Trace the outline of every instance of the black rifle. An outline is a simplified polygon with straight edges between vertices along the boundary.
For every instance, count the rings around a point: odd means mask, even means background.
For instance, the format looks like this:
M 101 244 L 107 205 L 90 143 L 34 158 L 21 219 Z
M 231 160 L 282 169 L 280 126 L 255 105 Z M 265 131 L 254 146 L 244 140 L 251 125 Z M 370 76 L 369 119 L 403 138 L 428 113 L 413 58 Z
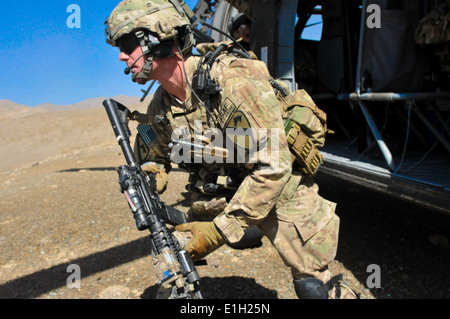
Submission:
M 152 255 L 152 264 L 160 284 L 169 291 L 170 297 L 175 299 L 190 298 L 198 299 L 202 298 L 199 288 L 199 276 L 195 266 L 188 252 L 180 247 L 176 239 L 169 231 L 165 223 L 176 225 L 187 222 L 184 213 L 166 205 L 160 198 L 156 188 L 155 174 L 145 174 L 136 160 L 129 141 L 131 134 L 128 124 L 129 109 L 112 99 L 106 99 L 103 103 L 117 139 L 125 157 L 127 164 L 117 168 L 122 193 L 126 196 L 129 205 L 134 217 L 138 231 L 149 229 Z

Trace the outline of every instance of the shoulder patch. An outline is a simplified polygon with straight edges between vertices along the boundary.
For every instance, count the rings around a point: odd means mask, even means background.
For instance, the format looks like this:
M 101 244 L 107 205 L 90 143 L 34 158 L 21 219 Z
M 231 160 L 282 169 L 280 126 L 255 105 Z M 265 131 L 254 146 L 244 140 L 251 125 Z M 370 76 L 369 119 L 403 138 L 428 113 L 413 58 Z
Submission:
M 247 129 L 251 128 L 251 125 L 245 113 L 240 110 L 237 110 L 232 116 L 228 122 L 226 126 L 226 128 L 240 128 Z
M 254 140 L 253 131 L 250 119 L 243 110 L 237 109 L 229 118 L 227 122 L 224 127 L 226 137 L 232 141 L 235 146 L 248 150 L 253 149 L 254 145 Z
M 224 102 L 220 105 L 218 114 L 217 119 L 219 124 L 221 128 L 225 128 L 231 117 L 239 107 L 230 97 L 227 97 Z

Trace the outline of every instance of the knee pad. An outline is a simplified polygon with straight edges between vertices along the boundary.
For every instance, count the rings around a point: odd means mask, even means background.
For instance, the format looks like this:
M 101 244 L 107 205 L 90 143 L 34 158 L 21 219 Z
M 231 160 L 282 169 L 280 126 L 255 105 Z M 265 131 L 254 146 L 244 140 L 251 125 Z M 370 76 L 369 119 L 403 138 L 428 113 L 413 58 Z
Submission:
M 324 283 L 320 280 L 311 276 L 310 278 L 300 279 L 294 279 L 294 286 L 297 296 L 301 299 L 328 299 L 328 289 Z

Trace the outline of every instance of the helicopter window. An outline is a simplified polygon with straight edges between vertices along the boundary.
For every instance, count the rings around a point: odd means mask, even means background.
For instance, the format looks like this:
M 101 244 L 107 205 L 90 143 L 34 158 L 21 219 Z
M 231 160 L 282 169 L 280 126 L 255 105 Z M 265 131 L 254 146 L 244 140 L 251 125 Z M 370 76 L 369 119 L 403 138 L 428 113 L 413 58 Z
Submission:
M 306 40 L 320 41 L 322 33 L 323 24 L 322 15 L 320 14 L 311 14 L 311 15 L 306 24 L 301 35 L 301 39 Z M 320 6 L 318 6 L 316 11 L 320 11 Z

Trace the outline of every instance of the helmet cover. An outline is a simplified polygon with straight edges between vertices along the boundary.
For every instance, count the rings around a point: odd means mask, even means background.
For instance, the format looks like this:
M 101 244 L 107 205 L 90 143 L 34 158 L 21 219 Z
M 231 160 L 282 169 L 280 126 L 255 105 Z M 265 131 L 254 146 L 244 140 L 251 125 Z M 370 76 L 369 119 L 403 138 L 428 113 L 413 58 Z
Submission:
M 117 5 L 105 22 L 106 27 L 105 31 L 108 43 L 117 47 L 117 39 L 136 30 L 147 30 L 157 34 L 161 41 L 167 40 L 173 38 L 179 34 L 176 29 L 190 24 L 188 17 L 183 12 L 179 12 L 170 1 L 164 0 L 125 0 Z

